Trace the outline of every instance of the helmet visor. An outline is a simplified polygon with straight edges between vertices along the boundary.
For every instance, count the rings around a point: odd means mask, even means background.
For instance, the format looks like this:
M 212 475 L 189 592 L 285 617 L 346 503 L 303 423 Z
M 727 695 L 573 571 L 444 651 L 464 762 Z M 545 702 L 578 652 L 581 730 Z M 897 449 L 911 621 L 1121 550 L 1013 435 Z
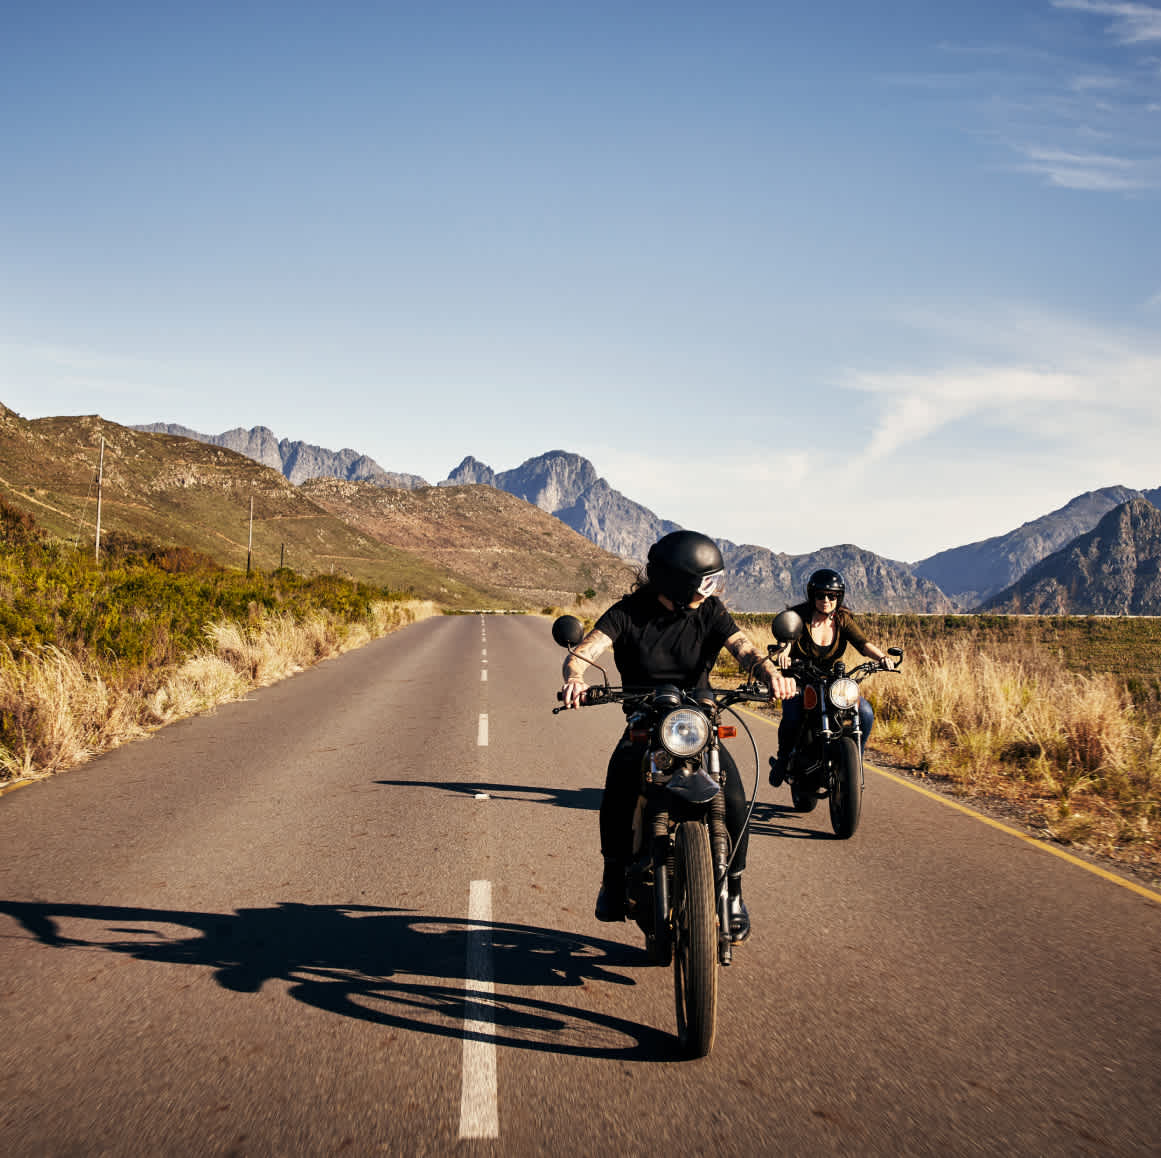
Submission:
M 697 594 L 703 597 L 708 597 L 722 590 L 724 586 L 725 574 L 724 570 L 719 570 L 704 576 L 698 585 Z

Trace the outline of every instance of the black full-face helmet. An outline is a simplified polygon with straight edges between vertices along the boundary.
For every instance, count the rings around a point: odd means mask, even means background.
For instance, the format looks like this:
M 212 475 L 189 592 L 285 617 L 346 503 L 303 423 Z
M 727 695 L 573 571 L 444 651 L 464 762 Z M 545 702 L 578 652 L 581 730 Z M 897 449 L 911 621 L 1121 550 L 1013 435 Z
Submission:
M 845 580 L 839 571 L 828 568 L 823 568 L 815 571 L 810 577 L 807 584 L 807 597 L 812 605 L 817 597 L 826 593 L 833 593 L 837 594 L 836 609 L 843 605 L 846 587 Z
M 718 546 L 705 535 L 693 531 L 679 530 L 666 535 L 656 542 L 648 551 L 647 578 L 650 586 L 682 607 L 688 606 L 698 595 L 707 596 L 718 590 L 724 577 L 724 562 Z

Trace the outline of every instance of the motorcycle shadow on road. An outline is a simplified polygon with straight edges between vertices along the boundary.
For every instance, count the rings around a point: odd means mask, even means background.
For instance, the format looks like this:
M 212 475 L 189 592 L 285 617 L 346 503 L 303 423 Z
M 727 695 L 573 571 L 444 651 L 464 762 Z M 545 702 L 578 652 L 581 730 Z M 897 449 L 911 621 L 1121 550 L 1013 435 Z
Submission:
M 221 987 L 239 994 L 258 994 L 269 981 L 283 980 L 291 997 L 319 1010 L 414 1032 L 491 1042 L 498 1046 L 614 1060 L 672 1060 L 677 1044 L 672 1035 L 630 1020 L 522 991 L 589 987 L 591 983 L 636 985 L 624 968 L 646 966 L 645 953 L 638 947 L 585 935 L 516 924 L 432 916 L 408 910 L 360 905 L 311 905 L 288 902 L 227 913 L 205 913 L 142 907 L 0 901 L 0 910 L 45 945 L 62 949 L 101 950 L 160 965 L 208 967 Z M 489 944 L 493 992 L 483 992 L 468 972 L 468 934 Z
M 831 831 L 814 828 L 801 827 L 803 815 L 790 806 L 758 801 L 755 805 L 751 816 L 749 829 L 751 836 L 772 836 L 781 838 L 831 840 L 836 839 Z M 785 822 L 793 818 L 799 818 L 800 824 L 789 824 Z
M 556 806 L 589 811 L 599 811 L 603 792 L 601 787 L 589 787 L 573 789 L 542 785 L 504 784 L 482 782 L 401 780 L 376 780 L 375 784 L 392 787 L 423 787 L 443 790 L 453 794 L 473 797 L 480 793 L 487 793 L 492 799 L 534 803 L 545 803 Z

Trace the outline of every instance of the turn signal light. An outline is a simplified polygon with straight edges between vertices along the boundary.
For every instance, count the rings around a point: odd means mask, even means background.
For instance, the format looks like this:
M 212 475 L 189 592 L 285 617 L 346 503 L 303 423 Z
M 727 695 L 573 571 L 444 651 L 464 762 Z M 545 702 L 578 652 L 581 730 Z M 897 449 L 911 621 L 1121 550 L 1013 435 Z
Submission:
M 736 737 L 737 733 L 736 726 L 730 725 L 719 725 L 717 729 L 717 734 L 720 739 L 731 739 Z

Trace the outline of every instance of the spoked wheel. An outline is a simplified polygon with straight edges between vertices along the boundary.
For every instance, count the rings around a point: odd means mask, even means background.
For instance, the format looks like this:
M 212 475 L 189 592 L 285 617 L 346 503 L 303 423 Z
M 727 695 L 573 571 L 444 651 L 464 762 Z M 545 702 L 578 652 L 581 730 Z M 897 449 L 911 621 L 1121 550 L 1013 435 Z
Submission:
M 852 737 L 843 736 L 840 741 L 829 799 L 831 825 L 837 838 L 846 839 L 853 835 L 858 825 L 861 809 L 862 771 L 862 760 L 858 743 Z
M 693 1057 L 707 1056 L 713 1046 L 716 1028 L 717 972 L 717 924 L 710 842 L 705 825 L 687 820 L 679 825 L 674 844 L 675 863 L 673 882 L 673 953 L 675 996 L 679 1041 L 684 1052 Z

